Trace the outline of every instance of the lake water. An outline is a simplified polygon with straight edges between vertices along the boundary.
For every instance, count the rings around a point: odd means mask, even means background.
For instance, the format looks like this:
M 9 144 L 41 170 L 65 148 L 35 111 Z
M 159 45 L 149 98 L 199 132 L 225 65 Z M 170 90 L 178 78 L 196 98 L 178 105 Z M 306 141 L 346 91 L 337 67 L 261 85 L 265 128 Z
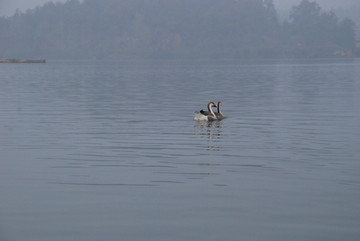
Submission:
M 0 241 L 99 241 L 129 240 L 134 241 L 199 241 L 278 240 L 319 241 L 360 241 L 360 59 L 325 59 L 321 60 L 277 60 L 255 61 L 223 60 L 173 61 L 50 61 L 45 64 L 0 64 Z M 198 123 L 193 121 L 193 112 L 205 108 L 209 100 L 223 102 L 222 112 L 228 117 L 220 122 Z

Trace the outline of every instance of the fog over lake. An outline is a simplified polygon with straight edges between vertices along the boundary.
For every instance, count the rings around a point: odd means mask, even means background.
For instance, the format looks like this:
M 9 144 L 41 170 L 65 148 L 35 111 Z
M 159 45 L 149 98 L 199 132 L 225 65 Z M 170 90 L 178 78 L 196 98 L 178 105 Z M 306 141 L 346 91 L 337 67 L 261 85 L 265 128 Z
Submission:
M 21 11 L 25 11 L 28 9 L 34 8 L 43 4 L 49 2 L 49 0 L 0 0 L 0 15 L 4 14 L 9 15 L 13 14 L 18 7 Z M 340 1 L 336 0 L 316 0 L 320 5 L 325 8 L 332 8 L 334 9 L 344 7 L 351 7 L 359 2 L 356 0 L 344 0 Z M 300 0 L 273 0 L 278 9 L 288 9 L 300 2 Z M 66 0 L 55 0 L 52 2 L 66 2 Z
M 356 0 L 99 0 L 0 0 L 0 241 L 119 241 L 220 241 L 359 241 L 360 235 L 360 16 L 360 1 Z M 219 106 L 225 118 L 212 121 L 195 121 L 194 113 L 202 119 L 212 118 L 199 110 L 206 110 L 210 101 Z
M 332 59 L 308 60 L 145 60 L 103 61 L 60 61 L 50 60 L 45 64 L 0 64 L 0 190 L 0 237 L 1 241 L 126 240 L 278 240 L 357 241 L 360 235 L 360 175 L 360 125 L 360 61 L 356 59 Z M 193 122 L 193 111 L 205 108 L 209 100 L 222 102 L 225 119 L 208 123 Z
M 225 0 L 220 2 L 216 0 L 103 0 L 73 0 L 63 2 L 49 2 L 36 8 L 20 10 L 9 16 L 0 18 L 0 59 L 95 59 L 99 60 L 134 59 L 221 59 L 234 58 L 238 59 L 287 58 L 320 58 L 343 57 L 360 57 L 360 49 L 357 43 L 359 36 L 359 20 L 360 3 L 350 4 L 334 9 L 309 0 L 303 0 L 293 4 L 284 10 L 283 5 L 270 0 L 256 0 L 252 1 L 242 0 Z

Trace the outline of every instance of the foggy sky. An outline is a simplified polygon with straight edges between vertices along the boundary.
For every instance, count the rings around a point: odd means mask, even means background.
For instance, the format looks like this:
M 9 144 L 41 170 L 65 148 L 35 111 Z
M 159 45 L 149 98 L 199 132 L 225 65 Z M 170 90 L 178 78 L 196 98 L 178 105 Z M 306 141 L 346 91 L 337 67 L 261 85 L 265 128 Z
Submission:
M 17 8 L 22 11 L 26 11 L 27 9 L 31 9 L 50 1 L 50 0 L 0 0 L 0 16 L 9 16 L 14 14 Z M 64 2 L 67 0 L 52 0 L 54 2 Z
M 34 8 L 45 3 L 50 0 L 0 0 L 0 16 L 9 16 L 14 14 L 17 8 L 22 11 L 26 11 L 28 9 Z M 359 0 L 315 0 L 323 9 L 335 9 L 339 8 L 344 7 L 344 8 L 352 6 L 354 4 L 358 3 Z M 277 10 L 286 10 L 299 3 L 302 0 L 274 0 L 275 5 Z M 67 0 L 51 0 L 54 2 L 64 2 Z M 103 0 L 98 0 L 101 1 Z

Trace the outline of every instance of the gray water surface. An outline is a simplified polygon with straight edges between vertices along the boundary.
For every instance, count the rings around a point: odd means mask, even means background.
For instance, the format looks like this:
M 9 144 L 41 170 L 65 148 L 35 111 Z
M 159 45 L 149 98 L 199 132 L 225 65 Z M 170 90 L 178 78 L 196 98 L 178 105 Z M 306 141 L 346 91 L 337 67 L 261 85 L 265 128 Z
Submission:
M 234 60 L 164 61 L 139 60 L 114 62 L 100 61 L 50 61 L 45 64 L 0 64 L 0 241 L 80 241 L 115 240 L 148 241 L 170 240 L 178 241 L 297 240 L 301 241 L 360 240 L 360 60 L 352 59 L 323 60 L 291 60 L 242 61 Z M 194 111 L 205 108 L 209 100 L 223 102 L 223 111 L 227 118 L 219 122 L 197 123 L 192 120 Z

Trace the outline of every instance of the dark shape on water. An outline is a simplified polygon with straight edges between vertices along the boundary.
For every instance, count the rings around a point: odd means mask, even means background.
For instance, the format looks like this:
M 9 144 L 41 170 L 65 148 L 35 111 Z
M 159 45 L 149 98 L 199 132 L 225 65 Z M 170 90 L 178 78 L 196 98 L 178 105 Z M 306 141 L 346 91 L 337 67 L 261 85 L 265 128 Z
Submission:
M 0 63 L 46 63 L 46 60 L 44 59 L 0 59 Z

